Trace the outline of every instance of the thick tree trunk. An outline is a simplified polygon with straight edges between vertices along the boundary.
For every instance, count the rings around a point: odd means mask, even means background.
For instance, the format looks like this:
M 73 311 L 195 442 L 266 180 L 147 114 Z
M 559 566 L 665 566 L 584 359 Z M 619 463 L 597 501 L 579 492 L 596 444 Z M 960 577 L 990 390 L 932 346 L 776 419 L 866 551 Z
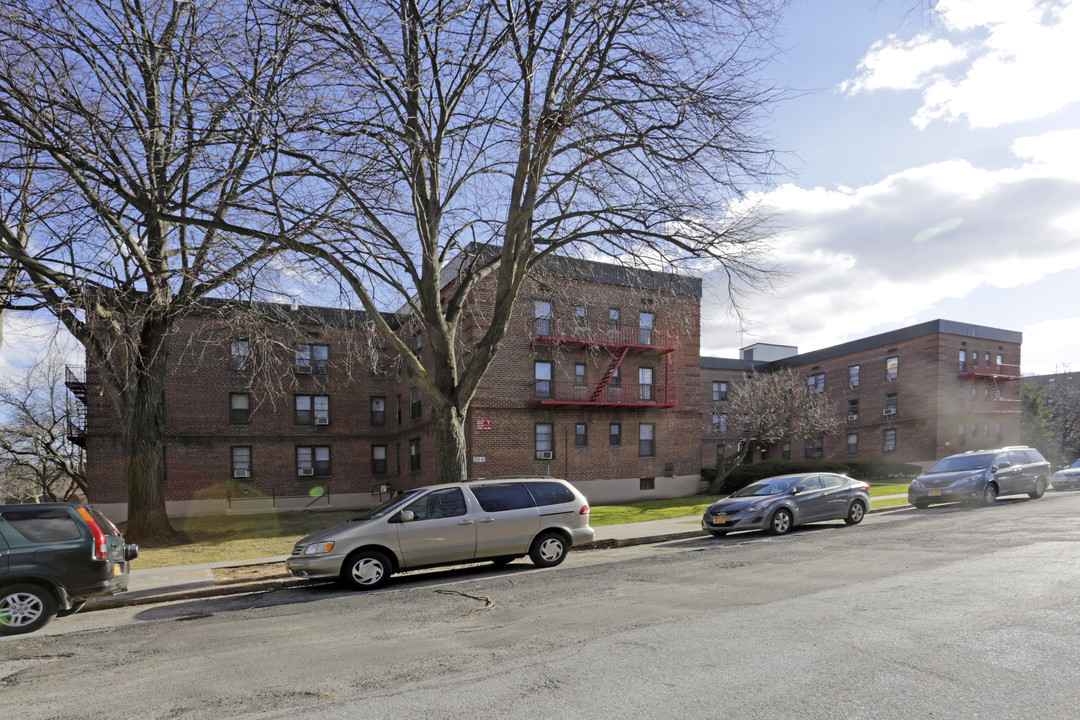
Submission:
M 436 481 L 440 483 L 465 481 L 467 475 L 467 452 L 464 426 L 465 412 L 452 407 L 441 410 L 436 407 L 433 412 L 432 422 L 435 439 L 435 449 Z

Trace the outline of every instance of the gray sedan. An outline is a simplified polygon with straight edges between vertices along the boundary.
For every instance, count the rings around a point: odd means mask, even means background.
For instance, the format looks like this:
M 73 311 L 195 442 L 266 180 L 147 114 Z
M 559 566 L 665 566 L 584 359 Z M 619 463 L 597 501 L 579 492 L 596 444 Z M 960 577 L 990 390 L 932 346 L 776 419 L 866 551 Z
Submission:
M 1051 480 L 1054 490 L 1074 489 L 1080 487 L 1080 460 L 1077 460 L 1070 466 L 1054 473 Z
M 702 519 L 702 528 L 714 536 L 722 536 L 732 531 L 753 530 L 765 530 L 774 535 L 786 534 L 793 526 L 811 522 L 842 519 L 849 525 L 858 524 L 870 509 L 869 484 L 842 475 L 829 473 L 803 473 L 773 477 L 752 484 L 713 504 L 706 511 Z

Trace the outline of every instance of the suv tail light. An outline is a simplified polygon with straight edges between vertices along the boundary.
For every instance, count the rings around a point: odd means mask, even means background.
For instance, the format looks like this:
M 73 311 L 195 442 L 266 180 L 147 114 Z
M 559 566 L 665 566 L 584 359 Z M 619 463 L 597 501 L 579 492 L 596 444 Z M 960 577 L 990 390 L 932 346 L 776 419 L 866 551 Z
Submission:
M 89 512 L 84 508 L 78 508 L 77 511 L 87 524 L 93 536 L 94 540 L 92 554 L 93 559 L 98 560 L 108 560 L 108 545 L 106 536 L 96 521 Z
M 580 515 L 585 516 L 583 515 L 588 515 L 590 512 L 590 507 L 587 505 L 583 505 L 579 512 Z

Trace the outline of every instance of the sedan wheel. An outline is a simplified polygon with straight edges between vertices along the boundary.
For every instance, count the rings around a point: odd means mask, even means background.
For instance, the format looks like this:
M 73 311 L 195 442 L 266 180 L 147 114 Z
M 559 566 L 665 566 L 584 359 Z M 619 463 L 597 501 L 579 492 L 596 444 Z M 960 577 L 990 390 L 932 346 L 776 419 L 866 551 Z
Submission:
M 850 506 L 847 514 L 844 520 L 847 525 L 854 525 L 860 523 L 863 519 L 865 515 L 865 507 L 861 501 L 854 501 Z
M 0 635 L 13 635 L 33 632 L 43 627 L 54 618 L 57 611 L 57 603 L 51 592 L 39 586 L 30 584 L 16 584 L 0 590 Z
M 715 537 L 722 537 L 727 535 L 727 531 L 714 530 L 708 530 L 709 534 Z
M 784 508 L 780 508 L 773 515 L 768 527 L 768 533 L 775 535 L 781 535 L 785 534 L 791 530 L 793 518 L 790 511 Z
M 982 497 L 982 504 L 988 506 L 995 503 L 998 495 L 998 487 L 992 483 L 987 483 L 984 489 Z
M 530 558 L 534 564 L 540 567 L 553 567 L 558 565 L 565 559 L 567 548 L 566 540 L 562 535 L 556 532 L 547 532 L 538 536 L 534 541 L 530 549 Z
M 342 580 L 354 589 L 365 590 L 375 589 L 384 585 L 388 582 L 392 573 L 392 565 L 385 555 L 377 551 L 369 550 L 355 553 L 348 557 L 342 568 Z
M 1033 491 L 1029 493 L 1029 497 L 1033 499 L 1041 498 L 1045 493 L 1048 485 L 1047 480 L 1043 478 L 1037 478 Z

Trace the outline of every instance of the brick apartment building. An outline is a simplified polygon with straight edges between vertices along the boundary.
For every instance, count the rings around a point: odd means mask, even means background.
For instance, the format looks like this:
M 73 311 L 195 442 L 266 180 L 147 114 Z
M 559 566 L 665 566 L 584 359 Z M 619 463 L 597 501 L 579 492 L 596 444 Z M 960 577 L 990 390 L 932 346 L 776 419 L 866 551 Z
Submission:
M 212 303 L 176 322 L 171 338 L 165 389 L 165 486 L 169 514 L 178 515 L 267 506 L 370 505 L 389 492 L 436 482 L 430 406 L 393 360 L 380 354 L 362 313 L 332 309 L 261 304 L 244 308 Z M 648 488 L 666 497 L 696 490 L 700 406 L 699 330 L 701 281 L 678 275 L 630 270 L 607 264 L 560 258 L 549 261 L 521 288 L 507 338 L 473 402 L 466 426 L 471 475 L 546 474 L 569 478 L 594 496 L 617 499 Z M 69 372 L 68 385 L 83 402 L 86 416 L 73 423 L 72 438 L 84 445 L 91 498 L 120 520 L 127 516 L 117 421 L 98 387 L 93 367 Z M 473 346 L 484 330 L 474 321 L 493 300 L 493 281 L 475 291 L 458 337 L 464 349 Z M 399 328 L 424 363 L 432 360 L 424 336 L 404 322 Z
M 935 320 L 799 355 L 795 347 L 763 344 L 744 348 L 740 359 L 702 357 L 702 396 L 712 400 L 705 403 L 702 425 L 707 428 L 701 443 L 701 462 L 705 467 L 738 450 L 737 424 L 725 422 L 728 394 L 746 373 L 788 368 L 825 393 L 843 415 L 846 427 L 835 435 L 806 439 L 767 450 L 766 458 L 885 459 L 924 465 L 954 452 L 1020 442 L 1020 373 L 1021 333 L 946 320 Z

